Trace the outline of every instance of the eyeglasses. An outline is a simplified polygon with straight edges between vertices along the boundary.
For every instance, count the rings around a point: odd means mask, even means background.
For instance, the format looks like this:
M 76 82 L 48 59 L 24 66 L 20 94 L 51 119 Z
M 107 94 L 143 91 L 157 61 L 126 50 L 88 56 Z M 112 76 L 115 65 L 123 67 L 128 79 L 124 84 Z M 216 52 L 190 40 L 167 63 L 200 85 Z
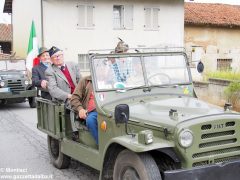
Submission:
M 52 56 L 53 59 L 58 59 L 63 57 L 63 54 L 59 54 L 59 55 Z

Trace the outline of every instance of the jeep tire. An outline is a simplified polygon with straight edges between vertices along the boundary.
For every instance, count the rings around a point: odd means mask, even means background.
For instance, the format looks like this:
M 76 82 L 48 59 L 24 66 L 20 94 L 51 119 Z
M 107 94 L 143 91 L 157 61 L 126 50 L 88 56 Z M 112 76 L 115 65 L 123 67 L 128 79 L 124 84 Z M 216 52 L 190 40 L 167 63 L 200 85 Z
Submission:
M 28 99 L 30 107 L 32 108 L 36 108 L 36 98 L 34 97 L 29 97 Z
M 70 157 L 69 157 L 61 152 L 60 150 L 61 148 L 61 142 L 58 140 L 48 135 L 48 139 L 47 137 L 48 143 L 48 149 L 52 164 L 57 168 L 59 169 L 63 169 L 68 168 L 70 164 L 70 159 L 71 161 Z
M 118 154 L 114 167 L 113 178 L 113 180 L 123 180 L 127 179 L 136 180 L 160 180 L 162 179 L 157 165 L 155 161 L 150 154 L 146 153 L 140 153 L 138 154 L 134 152 L 128 150 L 124 150 Z

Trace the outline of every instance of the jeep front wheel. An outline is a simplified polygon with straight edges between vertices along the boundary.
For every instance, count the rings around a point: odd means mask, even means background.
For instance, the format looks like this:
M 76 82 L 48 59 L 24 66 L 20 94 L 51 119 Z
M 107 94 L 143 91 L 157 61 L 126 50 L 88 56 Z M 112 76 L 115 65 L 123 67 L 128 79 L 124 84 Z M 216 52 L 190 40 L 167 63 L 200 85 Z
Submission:
M 160 180 L 162 179 L 158 168 L 156 163 L 150 154 L 146 153 L 144 153 L 138 154 L 128 150 L 122 150 L 117 157 L 114 167 L 113 178 L 113 180 L 130 180 L 128 179 L 135 180 Z
M 48 149 L 52 164 L 57 168 L 60 169 L 64 169 L 69 167 L 70 163 L 70 157 L 68 157 L 68 156 L 64 154 L 60 151 L 61 143 L 59 140 L 55 139 L 50 136 L 48 136 Z

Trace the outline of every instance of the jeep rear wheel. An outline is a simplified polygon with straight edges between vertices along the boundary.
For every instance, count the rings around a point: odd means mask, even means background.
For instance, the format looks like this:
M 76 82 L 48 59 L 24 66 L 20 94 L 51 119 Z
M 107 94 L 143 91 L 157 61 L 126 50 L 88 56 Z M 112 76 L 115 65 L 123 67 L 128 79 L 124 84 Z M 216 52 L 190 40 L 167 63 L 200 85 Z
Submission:
M 52 163 L 56 168 L 60 169 L 64 169 L 69 167 L 70 163 L 70 157 L 68 157 L 68 156 L 64 154 L 60 151 L 61 143 L 60 141 L 49 136 L 48 137 L 48 147 L 49 153 L 51 160 Z
M 30 107 L 32 108 L 36 108 L 36 98 L 34 97 L 29 97 L 28 99 Z
M 114 166 L 113 179 L 114 180 L 160 180 L 162 179 L 158 168 L 156 163 L 150 154 L 146 153 L 144 153 L 138 154 L 128 150 L 122 150 L 124 151 L 120 152 L 117 158 Z

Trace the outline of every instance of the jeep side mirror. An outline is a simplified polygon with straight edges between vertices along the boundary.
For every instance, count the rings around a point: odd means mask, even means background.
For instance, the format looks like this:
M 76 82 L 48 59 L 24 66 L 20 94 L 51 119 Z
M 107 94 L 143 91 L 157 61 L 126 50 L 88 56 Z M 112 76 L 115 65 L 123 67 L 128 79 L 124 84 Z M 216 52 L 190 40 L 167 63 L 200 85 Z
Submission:
M 128 131 L 127 124 L 129 123 L 127 123 L 129 119 L 129 106 L 126 104 L 120 104 L 116 106 L 115 109 L 114 116 L 115 114 L 115 120 L 116 124 L 123 123 L 125 123 L 125 131 L 127 135 L 131 135 L 133 137 L 137 136 L 136 135 L 135 133 L 129 132 Z
M 200 60 L 197 65 L 197 70 L 200 74 L 201 73 L 204 71 L 204 65 Z
M 129 106 L 126 104 L 120 104 L 116 106 L 115 109 L 114 116 L 115 114 L 115 120 L 116 124 L 123 123 L 127 123 L 129 119 Z

